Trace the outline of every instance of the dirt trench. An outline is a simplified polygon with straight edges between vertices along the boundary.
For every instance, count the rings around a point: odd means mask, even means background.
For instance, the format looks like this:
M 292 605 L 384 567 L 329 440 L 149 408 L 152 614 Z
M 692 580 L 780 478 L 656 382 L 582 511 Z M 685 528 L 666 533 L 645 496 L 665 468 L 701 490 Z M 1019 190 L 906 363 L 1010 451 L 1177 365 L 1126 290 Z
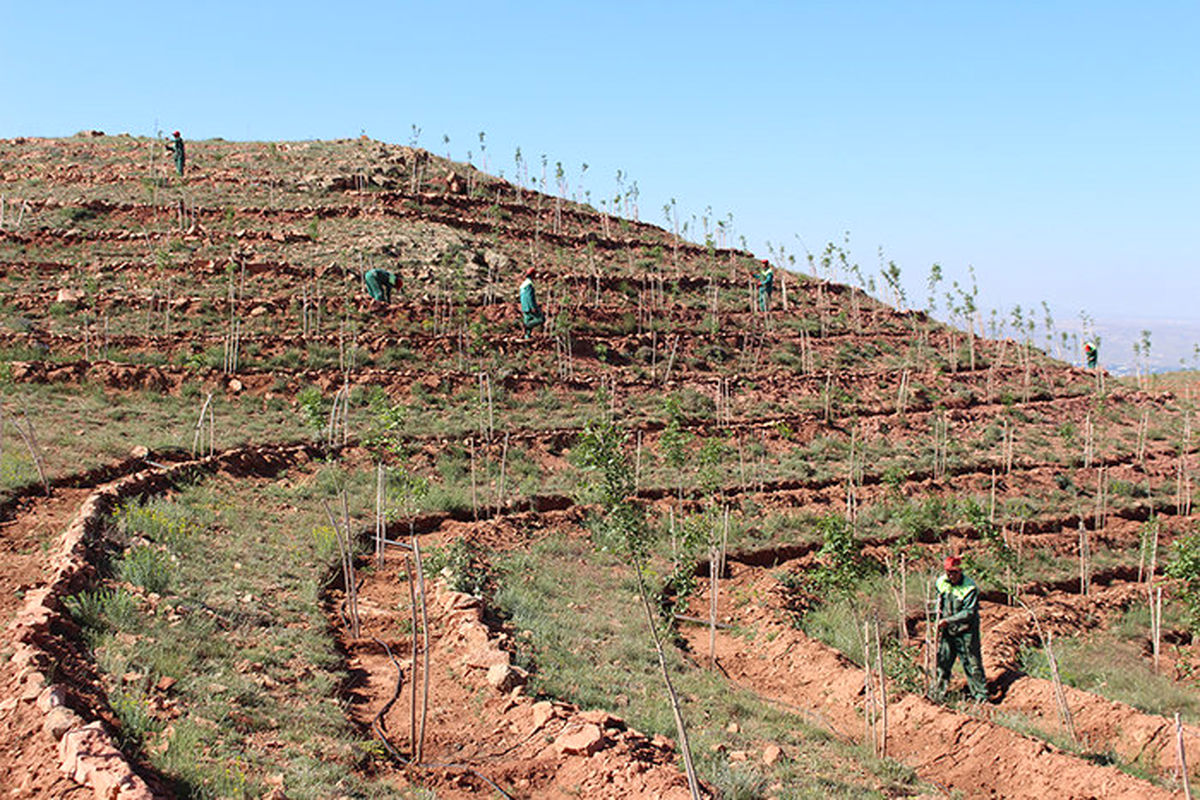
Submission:
M 1056 718 L 1049 682 L 1023 677 L 1010 682 L 1000 705 L 961 710 L 935 704 L 918 695 L 902 693 L 889 699 L 887 755 L 915 769 L 919 776 L 949 792 L 960 791 L 967 797 L 1040 798 L 1162 798 L 1183 796 L 1108 766 L 1101 766 L 1042 741 L 1023 736 L 990 720 L 992 715 L 1004 710 L 1037 711 L 1044 717 Z M 728 597 L 778 597 L 766 571 L 731 562 L 731 578 L 724 584 L 720 620 L 747 632 L 740 636 L 719 629 L 715 638 L 718 666 L 730 681 L 810 720 L 818 719 L 840 735 L 863 740 L 863 670 L 826 645 L 809 638 L 791 624 L 785 611 L 771 601 L 732 603 Z M 1149 750 L 1153 761 L 1170 776 L 1163 721 L 1082 692 L 1070 691 L 1069 696 L 1081 729 L 1098 740 L 1103 735 L 1127 755 Z M 1006 638 L 994 627 L 1004 620 L 1017 624 L 1017 611 L 984 608 L 984 643 Z M 709 646 L 709 630 L 698 626 L 683 631 L 691 648 L 706 659 Z M 985 670 L 994 678 L 998 669 L 992 650 L 985 650 Z M 1102 603 L 1120 604 L 1116 593 Z

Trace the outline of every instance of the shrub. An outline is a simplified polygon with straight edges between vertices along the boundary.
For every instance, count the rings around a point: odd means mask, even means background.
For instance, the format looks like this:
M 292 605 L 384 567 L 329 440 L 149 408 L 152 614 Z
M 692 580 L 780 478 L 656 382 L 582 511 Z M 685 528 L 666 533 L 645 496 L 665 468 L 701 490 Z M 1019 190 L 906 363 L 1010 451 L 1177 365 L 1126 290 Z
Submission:
M 63 598 L 64 605 L 73 618 L 82 626 L 94 632 L 104 632 L 110 630 L 118 630 L 129 627 L 136 614 L 136 604 L 133 598 L 124 590 L 99 589 L 86 591 Z
M 131 548 L 118 563 L 116 571 L 120 578 L 149 592 L 164 593 L 170 584 L 172 565 L 169 554 L 159 549 L 144 545 Z

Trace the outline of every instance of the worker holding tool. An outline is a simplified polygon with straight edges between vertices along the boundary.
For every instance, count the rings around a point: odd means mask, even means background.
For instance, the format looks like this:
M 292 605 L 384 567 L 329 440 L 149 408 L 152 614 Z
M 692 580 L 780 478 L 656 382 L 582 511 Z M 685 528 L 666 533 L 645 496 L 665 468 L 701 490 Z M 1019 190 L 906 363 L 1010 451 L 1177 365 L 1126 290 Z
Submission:
M 951 555 L 944 559 L 945 572 L 936 581 L 939 605 L 939 618 L 937 624 L 938 639 L 936 660 L 937 676 L 929 696 L 936 701 L 944 700 L 955 658 L 961 659 L 971 696 L 978 702 L 988 702 L 987 686 L 982 665 L 978 589 L 975 583 L 963 574 L 960 557 Z
M 167 151 L 173 153 L 174 162 L 178 175 L 183 176 L 185 167 L 185 148 L 180 131 L 173 131 L 173 141 L 166 144 Z
M 1096 369 L 1098 362 L 1098 348 L 1096 344 L 1091 341 L 1086 341 L 1083 346 L 1086 362 L 1087 369 Z

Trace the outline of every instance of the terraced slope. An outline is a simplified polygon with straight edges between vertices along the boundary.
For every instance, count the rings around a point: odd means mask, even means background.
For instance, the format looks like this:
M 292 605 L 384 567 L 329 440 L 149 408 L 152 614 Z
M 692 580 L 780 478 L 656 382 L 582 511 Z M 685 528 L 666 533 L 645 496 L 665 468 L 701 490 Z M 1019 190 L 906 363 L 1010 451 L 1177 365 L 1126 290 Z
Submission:
M 1182 711 L 1184 746 L 1194 745 L 1194 657 L 1179 598 L 1186 586 L 1163 575 L 1173 541 L 1194 528 L 1191 387 L 1148 393 L 1053 360 L 1026 339 L 983 339 L 831 280 L 839 251 L 832 246 L 812 274 L 780 273 L 771 310 L 755 308 L 752 253 L 686 242 L 659 228 L 525 188 L 421 151 L 367 140 L 275 144 L 194 142 L 185 180 L 169 173 L 158 143 L 121 135 L 0 141 L 0 346 L 4 351 L 0 468 L 3 614 L 13 620 L 1 715 L 0 780 L 19 797 L 107 792 L 105 773 L 83 768 L 71 730 L 98 719 L 86 735 L 124 752 L 128 796 L 356 796 L 688 797 L 678 738 L 628 559 L 605 527 L 578 452 L 589 421 L 615 420 L 652 534 L 645 567 L 704 794 L 732 797 L 865 796 L 951 792 L 972 796 L 1148 797 L 1181 794 L 1173 712 Z M 928 584 L 946 552 L 962 552 L 984 590 L 985 665 L 998 706 L 935 705 L 924 699 Z M 1158 704 L 1133 694 L 1103 697 L 1072 661 L 1062 693 L 1037 664 L 1041 652 L 1076 641 L 1125 648 Z M 862 624 L 877 620 L 888 682 L 888 734 L 871 747 L 863 719 L 883 709 L 864 681 Z M 524 339 L 515 310 L 515 289 L 528 265 L 537 267 L 547 329 Z M 388 306 L 365 297 L 358 276 L 372 266 L 398 270 L 404 283 Z M 1161 587 L 1166 611 L 1158 658 L 1140 616 Z M 345 526 L 359 551 L 353 583 L 342 571 L 332 528 Z M 389 540 L 382 563 L 370 547 L 376 530 Z M 417 579 L 418 550 L 431 568 Z

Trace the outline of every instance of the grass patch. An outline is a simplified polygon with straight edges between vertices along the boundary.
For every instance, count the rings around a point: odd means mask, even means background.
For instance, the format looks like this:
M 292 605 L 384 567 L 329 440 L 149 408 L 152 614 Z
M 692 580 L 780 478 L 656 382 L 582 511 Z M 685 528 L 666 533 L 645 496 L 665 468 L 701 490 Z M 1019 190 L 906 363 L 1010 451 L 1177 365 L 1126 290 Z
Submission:
M 289 798 L 403 797 L 401 792 L 358 773 L 371 748 L 347 722 L 338 693 L 346 675 L 319 601 L 322 583 L 335 556 L 316 533 L 322 524 L 319 499 L 339 477 L 323 466 L 324 473 L 304 472 L 274 481 L 217 479 L 183 488 L 174 496 L 118 508 L 110 536 L 122 554 L 113 560 L 113 575 L 135 586 L 132 591 L 102 586 L 67 599 L 68 608 L 84 628 L 104 678 L 110 704 L 119 720 L 122 747 L 145 758 L 170 781 L 179 798 L 261 797 L 271 776 L 281 776 Z M 168 693 L 159 688 L 164 677 L 174 682 Z M 368 495 L 356 482 L 352 493 Z
M 597 551 L 587 539 L 553 536 L 524 551 L 496 557 L 497 605 L 518 632 L 519 662 L 533 671 L 530 689 L 545 696 L 568 700 L 585 708 L 602 708 L 618 713 L 640 731 L 674 737 L 676 732 L 630 568 L 612 554 Z M 877 797 L 883 794 L 870 786 L 905 784 L 911 792 L 916 778 L 891 761 L 867 762 L 856 749 L 840 743 L 802 719 L 772 707 L 754 695 L 731 686 L 718 674 L 694 666 L 671 647 L 667 656 L 675 685 L 682 699 L 698 772 L 726 797 L 758 798 Z M 768 768 L 758 759 L 766 742 L 781 745 L 787 758 Z M 746 761 L 730 759 L 739 750 L 749 755 Z M 562 581 L 563 574 L 572 574 L 574 580 Z
M 1146 654 L 1146 638 L 1149 627 L 1148 612 L 1143 608 L 1129 610 L 1110 630 L 1079 638 L 1055 638 L 1054 650 L 1062 680 L 1070 686 L 1127 704 L 1147 713 L 1169 717 L 1178 712 L 1185 721 L 1194 724 L 1200 721 L 1200 699 L 1192 688 L 1153 671 L 1152 658 Z M 1050 676 L 1042 648 L 1028 648 L 1022 652 L 1022 669 L 1030 675 L 1049 680 Z M 1168 645 L 1164 644 L 1162 664 L 1170 663 Z M 1170 625 L 1164 606 L 1164 625 Z

